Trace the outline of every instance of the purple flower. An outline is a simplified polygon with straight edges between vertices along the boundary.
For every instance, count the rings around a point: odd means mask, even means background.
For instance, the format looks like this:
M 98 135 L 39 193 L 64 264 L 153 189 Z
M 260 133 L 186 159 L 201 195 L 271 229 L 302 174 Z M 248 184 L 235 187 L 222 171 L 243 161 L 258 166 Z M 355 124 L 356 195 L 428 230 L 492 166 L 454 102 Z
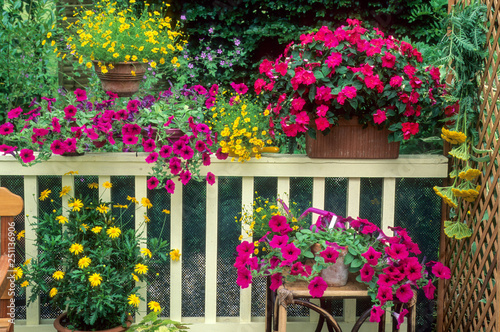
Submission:
M 237 46 L 239 46 L 241 42 L 240 41 L 239 39 L 235 38 L 234 39 L 234 44 Z

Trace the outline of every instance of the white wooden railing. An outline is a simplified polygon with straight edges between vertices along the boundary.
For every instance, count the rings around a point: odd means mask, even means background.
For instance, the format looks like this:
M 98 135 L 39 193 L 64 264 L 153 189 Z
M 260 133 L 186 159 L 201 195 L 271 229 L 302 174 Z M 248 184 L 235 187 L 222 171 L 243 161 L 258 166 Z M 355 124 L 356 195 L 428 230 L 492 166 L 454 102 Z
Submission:
M 175 320 L 193 323 L 191 331 L 264 331 L 264 322 L 262 317 L 251 317 L 251 287 L 240 291 L 240 317 L 217 317 L 217 270 L 218 198 L 218 176 L 242 177 L 242 205 L 250 206 L 254 197 L 254 177 L 277 177 L 277 195 L 289 193 L 290 177 L 313 177 L 313 193 L 312 206 L 322 209 L 325 201 L 325 178 L 348 178 L 347 215 L 358 216 L 360 208 L 360 188 L 361 178 L 383 178 L 382 217 L 382 229 L 394 225 L 396 178 L 443 178 L 447 176 L 447 161 L 445 157 L 425 155 L 411 156 L 402 156 L 394 160 L 341 160 L 311 159 L 305 156 L 275 155 L 243 163 L 224 161 L 213 161 L 209 167 L 203 168 L 203 172 L 212 172 L 217 176 L 214 186 L 206 185 L 206 237 L 205 316 L 196 318 L 182 317 L 182 256 L 180 261 L 171 262 L 170 271 L 170 308 L 169 317 Z M 34 217 L 38 212 L 37 200 L 30 198 L 38 196 L 38 187 L 37 175 L 61 175 L 71 170 L 78 171 L 80 175 L 94 175 L 99 177 L 99 184 L 110 180 L 110 176 L 135 176 L 135 197 L 147 197 L 147 176 L 150 169 L 141 153 L 98 153 L 75 157 L 54 157 L 50 160 L 31 167 L 23 167 L 15 160 L 9 156 L 0 156 L 0 175 L 24 175 L 25 214 Z M 175 192 L 171 197 L 171 229 L 170 242 L 172 248 L 178 248 L 182 251 L 182 186 L 178 185 Z M 16 332 L 44 331 L 54 331 L 50 320 L 40 320 L 39 305 L 33 304 L 28 307 L 26 320 L 17 320 L 15 326 Z M 342 329 L 352 325 L 356 317 L 355 300 L 344 300 L 344 315 L 339 319 Z M 312 314 L 306 320 L 289 318 L 289 331 L 302 331 L 306 328 L 312 329 L 315 323 L 316 316 Z M 37 252 L 31 241 L 26 241 L 26 256 L 35 256 Z M 34 230 L 26 223 L 26 239 L 35 239 Z M 63 186 L 73 186 L 69 177 L 63 177 Z M 374 325 L 365 324 L 364 331 L 373 331 Z M 140 309 L 142 313 L 146 312 L 146 304 L 142 300 Z M 143 217 L 139 210 L 135 218 Z M 104 200 L 111 198 L 104 196 Z

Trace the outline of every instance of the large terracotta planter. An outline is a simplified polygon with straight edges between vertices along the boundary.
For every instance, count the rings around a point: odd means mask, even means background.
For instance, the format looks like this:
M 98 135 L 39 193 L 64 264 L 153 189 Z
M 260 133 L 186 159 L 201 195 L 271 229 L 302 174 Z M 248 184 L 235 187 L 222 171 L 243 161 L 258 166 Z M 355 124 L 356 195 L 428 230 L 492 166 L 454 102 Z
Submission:
M 107 65 L 108 71 L 107 73 L 103 74 L 100 67 L 97 65 L 98 61 L 93 61 L 95 70 L 100 80 L 104 91 L 110 91 L 115 93 L 120 97 L 127 97 L 131 96 L 138 91 L 141 82 L 146 71 L 146 64 L 138 62 L 121 62 L 113 64 L 113 69 L 109 69 L 109 65 Z M 132 74 L 133 71 L 135 75 Z
M 385 128 L 381 130 L 374 126 L 369 125 L 365 128 L 359 124 L 357 117 L 349 120 L 339 119 L 338 125 L 333 127 L 327 135 L 323 135 L 321 131 L 316 131 L 316 140 L 306 134 L 306 152 L 308 157 L 313 158 L 352 159 L 396 159 L 399 155 L 399 142 L 388 142 L 389 130 Z
M 86 332 L 84 331 L 72 330 L 66 327 L 65 324 L 66 317 L 67 313 L 65 312 L 56 318 L 53 324 L 55 329 L 59 332 Z M 129 318 L 127 322 L 127 328 L 120 326 L 110 329 L 105 330 L 93 331 L 94 332 L 122 332 L 126 330 L 130 327 L 132 321 L 132 317 L 129 316 Z

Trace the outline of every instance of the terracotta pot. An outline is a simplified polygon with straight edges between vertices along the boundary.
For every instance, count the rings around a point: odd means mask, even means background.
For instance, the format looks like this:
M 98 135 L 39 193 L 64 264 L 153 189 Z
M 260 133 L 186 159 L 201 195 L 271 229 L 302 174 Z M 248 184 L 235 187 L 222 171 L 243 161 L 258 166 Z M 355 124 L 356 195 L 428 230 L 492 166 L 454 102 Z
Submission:
M 167 140 L 171 143 L 173 143 L 177 141 L 183 136 L 186 134 L 180 129 L 176 128 L 167 128 L 169 129 L 165 129 L 165 134 L 166 132 L 169 136 L 168 135 Z
M 93 61 L 95 70 L 100 80 L 104 91 L 110 91 L 115 93 L 120 97 L 127 97 L 131 96 L 138 91 L 141 82 L 146 71 L 146 64 L 138 62 L 123 62 L 113 63 L 113 69 L 109 69 L 109 64 L 106 64 L 109 72 L 103 74 L 100 67 L 97 65 L 99 61 Z M 131 74 L 134 70 L 135 75 Z
M 58 332 L 86 332 L 84 331 L 72 330 L 64 326 L 68 323 L 66 317 L 67 313 L 65 312 L 56 318 L 53 324 L 55 328 Z M 132 322 L 132 318 L 130 315 L 127 320 L 127 328 L 120 326 L 110 329 L 105 330 L 93 331 L 94 332 L 121 332 L 127 330 L 130 326 Z
M 356 117 L 349 120 L 339 119 L 338 125 L 331 128 L 330 132 L 326 136 L 320 131 L 316 130 L 316 140 L 306 134 L 306 152 L 308 157 L 313 158 L 352 159 L 396 159 L 399 155 L 399 142 L 388 142 L 388 137 L 390 133 L 387 128 L 380 130 L 376 127 L 370 125 L 364 129 Z
M 341 287 L 346 285 L 348 280 L 349 271 L 348 270 L 348 265 L 344 264 L 344 258 L 347 252 L 347 248 L 340 252 L 336 262 L 331 265 L 328 268 L 321 270 L 320 275 L 329 286 Z M 317 243 L 311 246 L 311 251 L 317 256 L 321 250 L 321 244 Z

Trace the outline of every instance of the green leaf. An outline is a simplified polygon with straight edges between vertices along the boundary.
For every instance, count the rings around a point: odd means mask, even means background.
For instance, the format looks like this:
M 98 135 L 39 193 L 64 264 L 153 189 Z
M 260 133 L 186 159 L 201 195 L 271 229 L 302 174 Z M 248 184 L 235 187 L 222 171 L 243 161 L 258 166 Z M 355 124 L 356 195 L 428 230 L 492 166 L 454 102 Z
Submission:
M 469 155 L 470 159 L 476 162 L 486 162 L 490 161 L 490 156 L 476 157 L 472 155 Z
M 451 221 L 445 221 L 444 226 L 445 226 L 444 231 L 447 236 L 451 238 L 455 238 L 459 240 L 465 238 L 470 237 L 472 234 L 472 230 L 465 224 L 461 222 Z
M 351 262 L 351 266 L 354 268 L 357 268 L 363 265 L 363 261 L 359 259 L 355 258 L 357 259 L 355 259 Z

